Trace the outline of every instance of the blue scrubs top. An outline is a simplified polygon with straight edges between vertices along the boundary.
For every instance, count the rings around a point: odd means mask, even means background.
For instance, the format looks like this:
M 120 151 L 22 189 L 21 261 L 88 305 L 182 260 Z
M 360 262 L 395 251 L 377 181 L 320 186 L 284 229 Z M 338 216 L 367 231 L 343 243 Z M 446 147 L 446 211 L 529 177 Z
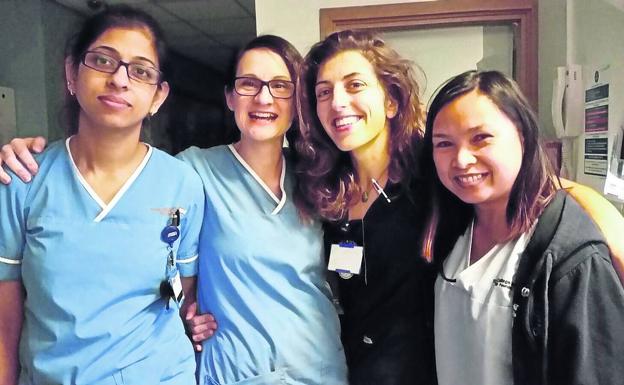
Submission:
M 198 280 L 198 296 L 200 311 L 213 313 L 219 325 L 214 336 L 204 342 L 199 364 L 199 380 L 202 385 L 302 384 L 311 385 L 328 385 L 347 384 L 345 358 L 340 339 L 339 321 L 326 284 L 321 229 L 319 223 L 303 224 L 292 201 L 293 175 L 285 166 L 282 172 L 282 196 L 279 200 L 237 153 L 233 146 L 221 146 L 209 149 L 190 148 L 177 156 L 192 165 L 202 179 L 206 197 L 206 210 L 200 240 L 200 260 Z
M 25 317 L 20 344 L 21 384 L 151 384 L 186 385 L 194 383 L 194 354 L 175 305 L 167 309 L 159 291 L 160 282 L 165 278 L 168 253 L 167 246 L 160 238 L 161 232 L 168 223 L 170 210 L 180 208 L 183 212 L 180 225 L 181 236 L 173 245 L 178 267 L 183 276 L 194 276 L 197 270 L 198 240 L 204 208 L 204 197 L 199 177 L 189 166 L 150 146 L 143 162 L 109 204 L 102 202 L 78 172 L 69 151 L 67 143 L 55 142 L 39 157 L 40 170 L 31 183 L 25 184 L 15 178 L 10 186 L 0 185 L 0 280 L 21 280 L 26 290 Z

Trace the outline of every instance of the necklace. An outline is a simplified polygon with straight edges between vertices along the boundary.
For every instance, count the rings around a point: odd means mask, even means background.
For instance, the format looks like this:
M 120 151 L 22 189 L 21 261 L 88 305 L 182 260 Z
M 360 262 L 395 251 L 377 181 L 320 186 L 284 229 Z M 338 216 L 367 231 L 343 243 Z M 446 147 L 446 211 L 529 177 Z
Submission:
M 367 202 L 369 198 L 369 194 L 372 189 L 374 186 L 371 182 L 370 188 L 369 186 L 368 190 L 363 191 L 361 195 L 361 200 L 363 203 Z
M 362 203 L 366 203 L 369 199 L 371 191 L 374 189 L 377 191 L 378 195 L 382 195 L 383 194 L 386 199 L 388 199 L 382 188 L 375 178 L 371 178 L 370 181 L 371 181 L 370 186 L 362 191 L 361 196 L 361 201 Z M 386 168 L 382 173 L 379 178 L 381 180 L 388 170 Z

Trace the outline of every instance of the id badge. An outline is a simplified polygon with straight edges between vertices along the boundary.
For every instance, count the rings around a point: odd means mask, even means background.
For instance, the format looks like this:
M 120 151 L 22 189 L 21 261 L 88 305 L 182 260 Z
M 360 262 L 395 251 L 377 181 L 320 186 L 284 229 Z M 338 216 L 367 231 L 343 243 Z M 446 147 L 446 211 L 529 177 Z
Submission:
M 181 306 L 184 300 L 184 293 L 182 287 L 180 275 L 178 270 L 176 268 L 175 274 L 168 279 L 169 284 L 172 288 L 174 297 L 173 298 L 177 305 Z
M 350 278 L 355 274 L 359 274 L 360 272 L 363 256 L 363 247 L 357 246 L 351 242 L 343 242 L 339 244 L 332 244 L 331 246 L 328 266 L 328 270 L 339 272 L 340 277 L 346 279 Z

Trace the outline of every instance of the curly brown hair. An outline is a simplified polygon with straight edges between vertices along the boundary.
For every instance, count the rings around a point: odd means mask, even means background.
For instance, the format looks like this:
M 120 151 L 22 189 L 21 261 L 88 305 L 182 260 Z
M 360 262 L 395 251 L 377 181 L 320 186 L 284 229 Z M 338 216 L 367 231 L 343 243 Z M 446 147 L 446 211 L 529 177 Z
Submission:
M 323 219 L 334 220 L 344 218 L 360 190 L 357 181 L 356 171 L 348 152 L 340 151 L 326 133 L 316 113 L 316 101 L 315 87 L 319 70 L 324 63 L 343 51 L 358 51 L 372 64 L 376 75 L 386 94 L 398 102 L 398 113 L 390 121 L 390 161 L 388 173 L 390 181 L 394 183 L 401 182 L 404 186 L 408 186 L 416 165 L 416 145 L 420 143 L 423 135 L 424 113 L 419 97 L 420 88 L 415 75 L 412 62 L 403 58 L 376 34 L 368 31 L 345 30 L 331 34 L 324 40 L 314 45 L 304 59 L 302 73 L 297 91 L 299 107 L 301 134 L 295 145 L 298 157 L 297 173 L 299 177 L 295 198 L 300 210 L 310 215 L 319 214 Z

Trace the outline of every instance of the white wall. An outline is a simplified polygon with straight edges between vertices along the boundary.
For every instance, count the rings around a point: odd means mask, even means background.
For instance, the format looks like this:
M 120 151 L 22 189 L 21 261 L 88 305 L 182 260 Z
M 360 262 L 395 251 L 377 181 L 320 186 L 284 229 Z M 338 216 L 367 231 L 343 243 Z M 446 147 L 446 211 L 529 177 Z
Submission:
M 319 9 L 326 8 L 403 3 L 422 1 L 437 1 L 434 0 L 320 0 L 256 0 L 255 4 L 256 16 L 256 30 L 258 35 L 265 34 L 273 34 L 281 36 L 290 42 L 304 55 L 314 43 L 318 42 L 320 37 L 319 14 Z
M 612 148 L 612 142 L 618 130 L 624 123 L 624 47 L 622 36 L 624 29 L 624 3 L 620 0 L 573 0 L 568 3 L 568 12 L 571 12 L 571 24 L 568 29 L 568 33 L 572 35 L 570 58 L 572 62 L 582 65 L 585 84 L 592 84 L 593 70 L 602 69 L 609 65 L 611 74 L 609 94 L 609 139 L 608 150 L 610 155 Z M 584 142 L 585 136 L 581 135 L 576 141 L 576 164 L 578 181 L 602 191 L 604 178 L 584 174 Z
M 551 138 L 555 136 L 551 115 L 552 86 L 556 71 L 556 66 L 566 66 L 566 0 L 543 0 L 538 2 L 538 95 L 538 114 L 540 126 L 543 135 Z M 593 0 L 582 0 L 585 1 L 595 1 Z
M 575 51 L 572 59 L 578 63 L 590 65 L 599 65 L 620 62 L 624 62 L 624 46 L 623 42 L 624 28 L 624 8 L 622 1 L 610 0 L 573 0 L 574 11 L 573 24 L 575 39 Z
M 483 26 L 471 26 L 469 27 L 442 28 L 419 30 L 395 31 L 383 33 L 384 39 L 405 58 L 414 62 L 424 73 L 424 79 L 418 79 L 421 87 L 421 100 L 426 106 L 436 88 L 450 77 L 470 69 L 477 69 L 477 63 L 483 59 Z

